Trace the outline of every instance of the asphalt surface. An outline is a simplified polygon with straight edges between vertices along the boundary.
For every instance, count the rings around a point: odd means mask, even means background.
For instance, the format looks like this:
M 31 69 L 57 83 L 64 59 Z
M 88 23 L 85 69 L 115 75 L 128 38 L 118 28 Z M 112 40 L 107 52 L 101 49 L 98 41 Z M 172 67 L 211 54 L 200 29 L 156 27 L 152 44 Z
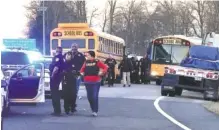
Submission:
M 160 95 L 160 87 L 153 85 L 134 85 L 129 88 L 122 88 L 120 84 L 112 88 L 102 87 L 100 91 L 99 113 L 98 117 L 92 117 L 91 114 L 88 102 L 86 98 L 86 91 L 82 86 L 79 93 L 82 99 L 77 101 L 78 105 L 78 112 L 73 115 L 69 116 L 64 115 L 64 112 L 62 117 L 54 117 L 50 115 L 52 108 L 51 104 L 51 100 L 49 99 L 43 104 L 38 104 L 35 106 L 12 106 L 10 115 L 4 119 L 4 130 L 49 130 L 53 129 L 58 130 L 58 129 L 67 130 L 87 130 L 85 129 L 94 130 L 181 130 L 181 128 L 170 121 L 156 110 L 154 106 L 154 102 Z M 204 102 L 200 93 L 196 93 L 184 91 L 182 97 L 166 97 L 159 102 L 160 108 L 175 119 L 188 127 L 193 130 L 219 130 L 219 116 L 205 110 L 200 104 Z

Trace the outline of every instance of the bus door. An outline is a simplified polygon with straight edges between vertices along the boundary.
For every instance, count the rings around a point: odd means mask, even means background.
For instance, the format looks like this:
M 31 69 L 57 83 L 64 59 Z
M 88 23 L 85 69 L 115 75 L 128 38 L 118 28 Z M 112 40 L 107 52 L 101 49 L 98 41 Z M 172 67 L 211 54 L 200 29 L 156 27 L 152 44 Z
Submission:
M 9 87 L 8 85 L 9 91 L 9 98 L 10 102 L 19 103 L 32 103 L 45 102 L 44 80 L 44 65 L 40 63 L 36 64 L 35 62 L 35 64 L 31 64 L 24 67 L 16 71 L 11 77 L 9 81 Z

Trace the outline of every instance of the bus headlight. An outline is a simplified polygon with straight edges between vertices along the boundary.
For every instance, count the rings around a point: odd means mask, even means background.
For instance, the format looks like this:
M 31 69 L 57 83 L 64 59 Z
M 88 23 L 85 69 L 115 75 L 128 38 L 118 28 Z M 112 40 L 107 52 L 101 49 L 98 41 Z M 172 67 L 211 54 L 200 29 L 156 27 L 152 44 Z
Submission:
M 155 76 L 159 74 L 155 71 L 152 71 L 151 74 L 151 76 Z

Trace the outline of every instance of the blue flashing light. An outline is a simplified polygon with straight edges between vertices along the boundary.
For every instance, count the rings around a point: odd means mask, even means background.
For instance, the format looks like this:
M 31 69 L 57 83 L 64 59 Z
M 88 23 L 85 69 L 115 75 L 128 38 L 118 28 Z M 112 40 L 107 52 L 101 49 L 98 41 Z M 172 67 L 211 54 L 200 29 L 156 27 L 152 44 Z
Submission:
M 41 61 L 45 60 L 44 59 L 43 55 L 39 52 L 37 51 L 28 51 L 27 53 L 30 61 L 31 63 Z

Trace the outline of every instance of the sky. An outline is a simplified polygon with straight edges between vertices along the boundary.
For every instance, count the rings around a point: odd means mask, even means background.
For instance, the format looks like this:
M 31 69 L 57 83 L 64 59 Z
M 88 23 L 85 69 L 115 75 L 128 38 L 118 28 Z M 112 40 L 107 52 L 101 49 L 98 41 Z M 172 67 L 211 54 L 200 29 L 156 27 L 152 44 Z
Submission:
M 32 0 L 0 0 L 0 14 L 1 18 L 0 23 L 0 40 L 10 38 L 26 38 L 25 33 L 24 34 L 28 20 L 25 15 L 26 14 L 24 6 L 30 4 L 28 3 Z M 105 4 L 107 0 L 87 0 L 88 8 L 88 12 L 90 12 L 92 11 L 94 7 L 98 8 L 100 12 L 104 10 L 105 6 Z M 100 20 L 101 22 L 102 15 L 98 15 L 100 16 L 96 18 L 94 22 L 96 26 L 94 27 L 101 29 L 99 28 L 101 27 L 96 25 L 101 24 Z M 120 0 L 118 1 L 123 3 L 128 0 Z
M 32 0 L 0 0 L 0 14 L 1 18 L 0 23 L 0 40 L 10 38 L 26 38 L 25 33 L 24 34 L 28 20 L 25 15 L 26 14 L 24 6 L 30 4 L 28 3 Z M 92 0 L 92 2 L 89 2 L 88 0 L 88 10 L 92 10 L 94 6 L 101 9 L 101 8 L 105 7 L 101 5 L 104 5 L 106 1 L 107 0 Z

